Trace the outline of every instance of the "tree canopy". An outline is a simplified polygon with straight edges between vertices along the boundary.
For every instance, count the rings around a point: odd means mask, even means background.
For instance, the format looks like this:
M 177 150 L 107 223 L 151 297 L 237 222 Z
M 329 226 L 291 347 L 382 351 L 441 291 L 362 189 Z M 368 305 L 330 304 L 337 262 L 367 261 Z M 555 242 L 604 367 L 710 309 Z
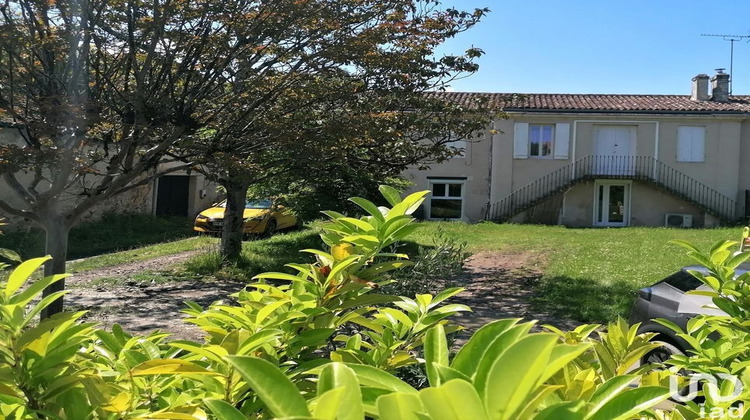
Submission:
M 15 197 L 0 197 L 0 212 L 37 221 L 47 232 L 47 251 L 54 259 L 46 266 L 47 274 L 65 272 L 68 231 L 84 213 L 108 198 L 147 184 L 163 173 L 197 167 L 238 195 L 250 185 L 278 174 L 313 173 L 342 164 L 396 170 L 421 161 L 440 160 L 451 153 L 445 145 L 453 138 L 464 137 L 481 125 L 478 119 L 466 118 L 464 109 L 423 93 L 444 88 L 452 79 L 475 71 L 480 49 L 471 48 L 461 56 L 435 57 L 435 48 L 445 40 L 475 25 L 488 10 L 463 11 L 442 7 L 439 1 L 401 0 L 229 0 L 225 1 L 131 0 L 7 0 L 0 7 L 0 119 L 15 127 L 23 142 L 0 144 L 0 176 Z M 49 308 L 51 313 L 61 309 L 62 300 Z M 237 214 L 237 206 L 227 205 L 227 212 Z M 226 224 L 237 231 L 238 221 Z

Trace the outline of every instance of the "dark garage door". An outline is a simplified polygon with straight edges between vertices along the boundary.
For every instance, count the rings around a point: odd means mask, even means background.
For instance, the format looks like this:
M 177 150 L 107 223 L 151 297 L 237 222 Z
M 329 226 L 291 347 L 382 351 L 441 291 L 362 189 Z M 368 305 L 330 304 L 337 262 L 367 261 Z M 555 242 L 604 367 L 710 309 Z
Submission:
M 165 176 L 158 179 L 156 215 L 165 215 L 188 216 L 188 211 L 189 181 L 190 176 Z

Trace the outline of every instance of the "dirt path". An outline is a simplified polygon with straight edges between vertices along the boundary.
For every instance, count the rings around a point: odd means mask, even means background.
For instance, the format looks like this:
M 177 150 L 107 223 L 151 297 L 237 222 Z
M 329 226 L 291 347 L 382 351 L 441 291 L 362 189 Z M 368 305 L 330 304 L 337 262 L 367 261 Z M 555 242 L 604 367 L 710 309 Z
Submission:
M 539 325 L 549 324 L 564 329 L 570 329 L 580 324 L 576 321 L 554 317 L 547 313 L 535 311 L 531 303 L 534 285 L 543 276 L 537 265 L 535 256 L 528 254 L 513 254 L 494 252 L 483 252 L 471 256 L 465 266 L 465 273 L 457 281 L 466 290 L 454 298 L 453 302 L 465 304 L 471 307 L 473 312 L 462 314 L 455 320 L 466 328 L 465 336 L 492 320 L 503 318 L 523 318 L 527 320 L 537 320 Z
M 76 309 L 89 311 L 87 319 L 109 327 L 114 323 L 120 323 L 125 330 L 135 333 L 144 333 L 158 329 L 172 333 L 174 338 L 199 340 L 201 336 L 200 330 L 182 321 L 185 316 L 180 311 L 185 308 L 184 301 L 191 300 L 205 307 L 217 300 L 226 300 L 228 295 L 240 290 L 246 283 L 227 281 L 211 281 L 195 278 L 182 278 L 178 281 L 159 283 L 133 280 L 133 276 L 149 271 L 162 273 L 172 271 L 174 267 L 201 251 L 191 251 L 140 262 L 136 262 L 75 274 L 68 281 L 70 292 L 66 297 L 66 304 Z M 539 320 L 539 325 L 550 324 L 567 329 L 578 325 L 574 321 L 556 318 L 533 310 L 531 304 L 534 283 L 541 277 L 541 273 L 535 266 L 533 256 L 528 254 L 510 254 L 485 252 L 474 255 L 467 261 L 464 274 L 454 281 L 467 289 L 451 301 L 471 306 L 474 312 L 461 315 L 455 319 L 468 330 L 461 335 L 466 336 L 493 319 L 515 317 Z
M 194 278 L 182 278 L 178 281 L 160 283 L 145 281 L 134 281 L 133 276 L 146 272 L 167 273 L 174 271 L 175 267 L 201 251 L 191 251 L 142 261 L 88 271 L 72 275 L 66 282 L 70 292 L 65 298 L 66 305 L 75 309 L 89 311 L 85 319 L 89 321 L 97 322 L 108 328 L 115 323 L 121 324 L 126 331 L 133 333 L 145 333 L 156 330 L 169 331 L 175 339 L 186 339 L 199 340 L 202 332 L 196 327 L 181 320 L 186 316 L 180 312 L 186 308 L 184 301 L 193 301 L 205 307 L 217 300 L 228 299 L 228 295 L 241 290 L 245 283 L 226 281 L 212 281 Z

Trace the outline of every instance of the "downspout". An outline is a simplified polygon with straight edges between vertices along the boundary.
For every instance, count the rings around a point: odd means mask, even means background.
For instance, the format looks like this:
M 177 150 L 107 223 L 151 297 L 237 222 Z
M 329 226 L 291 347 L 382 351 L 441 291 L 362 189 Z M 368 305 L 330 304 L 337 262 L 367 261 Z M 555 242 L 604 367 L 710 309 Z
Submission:
M 489 153 L 488 160 L 488 174 L 487 199 L 486 204 L 485 215 L 484 219 L 489 221 L 491 207 L 492 187 L 493 160 L 492 159 L 494 143 L 496 134 L 493 133 L 490 137 Z M 491 126 L 491 130 L 496 130 L 496 122 L 492 120 Z
M 658 171 L 659 153 L 660 131 L 660 125 L 659 121 L 656 121 L 655 126 L 655 145 L 654 156 L 655 162 L 653 170 L 653 178 L 655 182 L 658 182 Z M 632 196 L 631 199 L 632 202 Z

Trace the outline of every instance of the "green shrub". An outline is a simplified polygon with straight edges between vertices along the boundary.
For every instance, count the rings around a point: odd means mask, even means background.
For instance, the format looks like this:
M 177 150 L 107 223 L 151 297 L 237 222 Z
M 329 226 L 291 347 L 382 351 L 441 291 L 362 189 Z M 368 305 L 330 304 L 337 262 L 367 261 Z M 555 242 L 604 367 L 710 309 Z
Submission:
M 235 295 L 237 306 L 218 302 L 205 309 L 188 302 L 187 321 L 200 327 L 206 335 L 204 342 L 168 341 L 168 333 L 131 336 L 115 325 L 109 332 L 78 321 L 83 313 L 63 313 L 36 324 L 34 316 L 60 294 L 35 300 L 43 288 L 63 276 L 28 281 L 46 259 L 29 260 L 16 268 L 0 284 L 0 416 L 11 419 L 218 419 L 222 420 L 288 418 L 347 419 L 547 419 L 614 420 L 671 415 L 651 408 L 669 397 L 669 390 L 649 376 L 648 367 L 629 373 L 629 364 L 651 348 L 647 336 L 636 336 L 635 329 L 621 322 L 592 338 L 597 326 L 583 326 L 571 332 L 529 333 L 534 323 L 512 319 L 495 321 L 482 327 L 451 357 L 448 346 L 450 334 L 458 329 L 448 318 L 470 308 L 446 302 L 462 289 L 450 288 L 433 295 L 417 294 L 414 298 L 371 293 L 388 279 L 383 275 L 411 264 L 403 254 L 383 251 L 413 231 L 411 212 L 419 206 L 427 191 L 400 198 L 393 188 L 380 188 L 391 208 L 377 207 L 366 199 L 351 199 L 369 215 L 357 219 L 328 211 L 331 220 L 321 227 L 325 250 L 306 249 L 315 259 L 313 263 L 287 265 L 291 272 L 270 272 L 256 276 L 257 282 Z M 418 390 L 394 375 L 409 366 L 425 369 L 428 386 Z
M 470 255 L 467 249 L 467 242 L 447 234 L 444 229 L 438 228 L 435 233 L 429 246 L 419 246 L 416 256 L 412 259 L 414 265 L 392 272 L 390 278 L 394 281 L 382 287 L 384 293 L 399 295 L 413 295 L 423 293 L 434 293 L 446 287 L 453 287 L 458 285 L 456 279 L 462 272 L 466 261 Z

